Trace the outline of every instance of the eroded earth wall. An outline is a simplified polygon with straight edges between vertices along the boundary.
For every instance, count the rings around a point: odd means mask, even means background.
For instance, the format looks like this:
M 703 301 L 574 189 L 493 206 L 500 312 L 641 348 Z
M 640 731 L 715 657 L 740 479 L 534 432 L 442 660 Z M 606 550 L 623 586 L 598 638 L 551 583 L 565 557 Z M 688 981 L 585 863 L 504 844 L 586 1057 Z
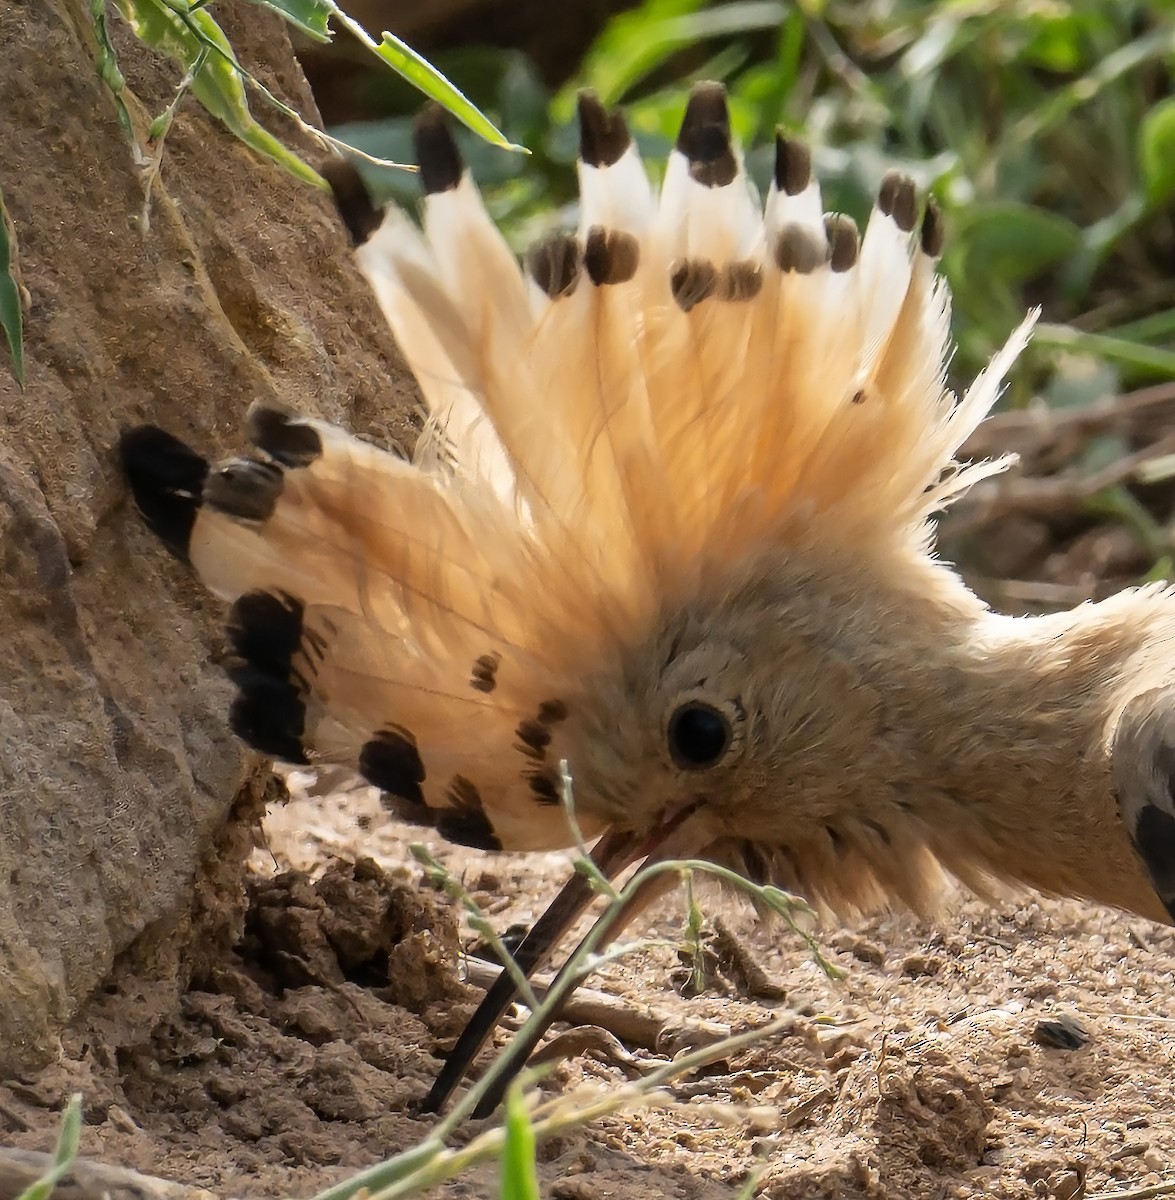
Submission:
M 220 611 L 138 524 L 118 476 L 114 449 L 120 429 L 144 420 L 161 424 L 217 455 L 233 451 L 243 411 L 254 397 L 282 402 L 389 440 L 405 440 L 412 388 L 324 195 L 250 153 L 187 98 L 171 130 L 143 229 L 144 174 L 95 67 L 93 30 L 86 3 L 5 1 L 0 10 L 0 186 L 18 238 L 20 279 L 26 291 L 26 389 L 19 390 L 0 351 L 0 1076 L 51 1057 L 56 1037 L 96 993 L 124 990 L 127 1020 L 151 1021 L 218 942 L 234 936 L 242 902 L 241 873 L 265 773 L 226 730 L 227 688 L 215 665 Z M 215 11 L 246 66 L 309 118 L 315 113 L 280 20 L 260 6 L 226 0 Z M 181 70 L 136 42 L 111 7 L 109 19 L 133 113 L 150 117 L 171 101 Z M 295 142 L 309 161 L 321 161 L 321 150 Z M 290 125 L 265 118 L 275 131 L 290 137 Z

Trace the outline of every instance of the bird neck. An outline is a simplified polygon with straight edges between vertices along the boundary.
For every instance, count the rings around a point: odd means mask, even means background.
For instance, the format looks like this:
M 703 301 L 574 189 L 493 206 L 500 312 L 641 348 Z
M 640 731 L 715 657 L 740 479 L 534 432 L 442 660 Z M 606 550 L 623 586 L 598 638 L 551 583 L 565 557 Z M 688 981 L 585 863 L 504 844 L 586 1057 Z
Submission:
M 1102 603 L 1047 617 L 1010 618 L 982 611 L 956 642 L 940 642 L 908 687 L 933 705 L 928 742 L 920 756 L 928 776 L 910 793 L 930 834 L 928 840 L 939 861 L 965 878 L 976 866 L 993 876 L 1055 894 L 1091 899 L 1164 919 L 1164 910 L 1152 890 L 1120 819 L 1111 781 L 1110 752 L 1113 730 L 1128 698 L 1155 685 L 1162 670 L 1175 666 L 1175 597 L 1155 589 L 1122 594 Z

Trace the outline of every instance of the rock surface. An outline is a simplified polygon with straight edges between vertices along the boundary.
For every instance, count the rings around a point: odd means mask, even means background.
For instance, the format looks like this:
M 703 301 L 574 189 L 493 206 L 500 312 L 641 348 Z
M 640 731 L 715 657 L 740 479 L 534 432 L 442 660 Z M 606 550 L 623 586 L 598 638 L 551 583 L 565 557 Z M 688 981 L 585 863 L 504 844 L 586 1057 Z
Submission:
M 254 156 L 187 98 L 169 134 L 143 231 L 144 179 L 96 66 L 88 5 L 70 0 L 8 5 L 0 47 L 0 186 L 18 237 L 20 278 L 26 291 L 26 390 L 17 388 L 0 348 L 0 997 L 0 1076 L 29 1068 L 52 1057 L 58 1035 L 96 993 L 123 993 L 121 1038 L 145 1032 L 195 972 L 239 932 L 244 903 L 241 864 L 251 845 L 265 774 L 226 727 L 227 688 L 215 665 L 219 609 L 153 541 L 126 500 L 113 451 L 120 429 L 145 420 L 163 425 L 217 455 L 231 450 L 246 406 L 255 398 L 279 401 L 391 441 L 412 436 L 406 421 L 412 386 L 324 195 Z M 217 14 L 246 66 L 311 120 L 315 112 L 280 20 L 260 6 L 218 3 Z M 110 22 L 132 110 L 149 118 L 171 101 L 181 70 L 136 42 L 110 8 Z M 303 142 L 297 147 L 310 162 L 323 155 Z

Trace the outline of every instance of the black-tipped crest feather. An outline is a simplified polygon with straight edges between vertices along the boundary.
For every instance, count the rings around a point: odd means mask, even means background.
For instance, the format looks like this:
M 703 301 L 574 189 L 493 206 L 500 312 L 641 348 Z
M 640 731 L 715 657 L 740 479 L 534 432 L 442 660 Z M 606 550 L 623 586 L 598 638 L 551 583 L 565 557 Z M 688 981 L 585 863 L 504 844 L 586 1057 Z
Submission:
M 145 522 L 175 556 L 184 561 L 188 561 L 190 541 L 209 471 L 208 462 L 179 439 L 155 426 L 143 425 L 126 432 L 120 439 L 119 452 L 123 470 L 136 504 Z
M 363 245 L 376 232 L 383 220 L 383 211 L 375 206 L 370 193 L 357 167 L 351 161 L 335 156 L 322 166 L 321 173 L 330 186 L 337 211 L 347 230 L 354 246 Z
M 250 442 L 283 466 L 289 468 L 306 468 L 323 454 L 322 437 L 314 427 L 287 411 L 255 402 L 247 413 L 246 434 Z
M 414 146 L 422 184 L 426 194 L 434 194 L 456 189 L 465 169 L 445 113 L 439 106 L 430 104 L 421 112 L 414 125 Z
M 239 690 L 230 710 L 230 726 L 252 748 L 288 763 L 305 764 L 309 762 L 304 744 L 307 684 L 293 665 L 304 646 L 304 606 L 290 595 L 255 590 L 242 596 L 232 605 L 226 627 L 233 655 L 226 672 Z
M 677 141 L 677 148 L 689 161 L 691 176 L 699 183 L 709 187 L 721 187 L 732 183 L 738 170 L 731 143 L 731 136 L 725 90 L 719 83 L 698 83 L 691 92 Z
M 779 132 L 776 138 L 774 181 L 779 190 L 790 196 L 800 195 L 811 183 L 811 152 L 807 144 L 800 139 Z
M 622 113 L 618 111 L 608 112 L 591 91 L 582 91 L 578 97 L 578 113 L 580 129 L 580 158 L 586 165 L 599 168 L 613 165 L 620 159 L 631 143 L 630 135 Z

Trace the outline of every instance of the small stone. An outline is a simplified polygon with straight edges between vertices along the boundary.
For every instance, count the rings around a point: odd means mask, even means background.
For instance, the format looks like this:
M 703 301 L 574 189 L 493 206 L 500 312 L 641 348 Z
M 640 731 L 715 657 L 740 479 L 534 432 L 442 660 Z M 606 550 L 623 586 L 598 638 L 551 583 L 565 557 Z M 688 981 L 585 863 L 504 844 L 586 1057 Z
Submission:
M 945 964 L 940 956 L 916 953 L 908 956 L 902 961 L 901 968 L 902 975 L 913 978 L 933 976 L 939 974 Z
M 1081 1021 L 1071 1014 L 1063 1014 L 1053 1018 L 1038 1021 L 1033 1031 L 1033 1040 L 1043 1047 L 1056 1049 L 1075 1050 L 1083 1048 L 1090 1041 L 1090 1034 Z

